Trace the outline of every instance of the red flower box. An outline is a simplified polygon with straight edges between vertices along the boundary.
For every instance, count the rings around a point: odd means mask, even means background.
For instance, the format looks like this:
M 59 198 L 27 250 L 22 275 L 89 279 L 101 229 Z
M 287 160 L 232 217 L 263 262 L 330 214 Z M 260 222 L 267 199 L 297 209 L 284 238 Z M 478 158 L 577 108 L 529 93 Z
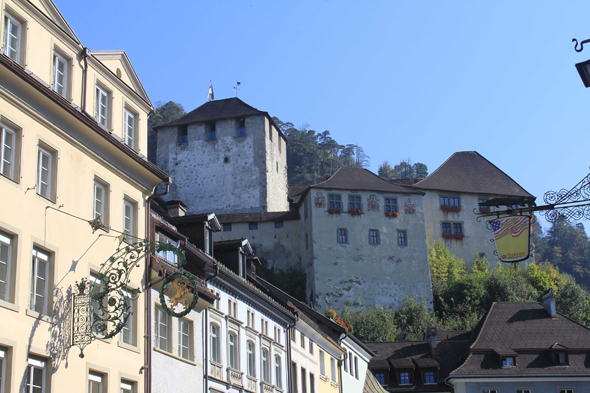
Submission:
M 454 235 L 451 233 L 443 233 L 442 236 L 445 239 L 454 239 Z
M 464 238 L 464 234 L 455 234 L 454 237 L 457 240 L 462 240 Z
M 388 211 L 384 214 L 388 217 L 391 218 L 398 218 L 400 217 L 400 213 L 392 211 Z
M 342 320 L 337 317 L 334 317 L 334 321 L 335 320 L 347 330 L 349 330 L 347 326 Z
M 328 211 L 329 214 L 341 214 L 341 209 L 339 208 L 329 208 Z
M 443 205 L 439 208 L 444 212 L 459 212 L 461 211 L 461 207 L 459 206 L 451 206 Z
M 359 216 L 363 214 L 361 210 L 359 209 L 350 209 L 352 210 L 348 210 L 348 213 L 353 216 Z

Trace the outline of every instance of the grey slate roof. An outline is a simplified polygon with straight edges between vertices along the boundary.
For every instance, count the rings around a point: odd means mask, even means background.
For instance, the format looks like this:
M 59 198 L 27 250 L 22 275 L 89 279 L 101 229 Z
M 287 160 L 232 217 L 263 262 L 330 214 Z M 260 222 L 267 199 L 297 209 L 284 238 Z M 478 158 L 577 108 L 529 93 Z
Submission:
M 287 139 L 267 112 L 261 111 L 247 104 L 235 96 L 234 98 L 209 101 L 178 119 L 169 123 L 156 127 L 156 129 L 165 127 L 169 127 L 227 119 L 239 118 L 256 115 L 262 115 L 267 116 L 269 120 L 283 137 Z
M 556 319 L 551 317 L 541 303 L 494 303 L 475 332 L 477 336 L 471 347 L 471 353 L 460 367 L 452 372 L 451 376 L 502 375 L 518 375 L 533 374 L 537 375 L 578 374 L 590 375 L 590 366 L 586 359 L 590 359 L 590 329 L 558 313 Z M 568 347 L 569 366 L 557 365 L 551 360 L 549 348 Z M 501 355 L 516 356 L 516 366 L 502 368 L 500 360 Z
M 408 187 L 392 184 L 368 170 L 363 168 L 354 168 L 342 167 L 337 170 L 330 178 L 323 182 L 309 186 L 312 188 L 348 190 L 365 191 L 376 191 L 393 193 L 398 194 L 423 194 L 423 192 Z
M 288 188 L 288 196 L 293 202 L 293 203 L 297 204 L 304 193 L 309 187 L 311 185 L 307 184 L 297 184 L 295 185 L 289 185 Z
M 425 179 L 414 185 L 415 189 L 461 192 L 488 195 L 516 196 L 521 197 L 532 197 L 532 195 L 525 190 L 517 183 L 505 173 L 485 158 L 475 151 L 466 151 L 464 152 L 456 152 L 431 174 Z

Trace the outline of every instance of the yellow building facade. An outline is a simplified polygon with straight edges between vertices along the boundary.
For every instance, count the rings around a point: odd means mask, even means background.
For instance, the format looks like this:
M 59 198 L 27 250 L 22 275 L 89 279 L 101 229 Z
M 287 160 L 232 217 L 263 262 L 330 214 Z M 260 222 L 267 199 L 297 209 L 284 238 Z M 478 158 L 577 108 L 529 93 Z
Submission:
M 133 313 L 126 328 L 118 335 L 108 340 L 94 340 L 84 351 L 85 357 L 80 359 L 77 347 L 71 347 L 73 315 L 72 295 L 75 283 L 85 277 L 95 281 L 102 264 L 119 248 L 121 233 L 130 242 L 146 237 L 147 201 L 157 184 L 169 181 L 168 175 L 147 162 L 147 117 L 153 108 L 124 51 L 90 51 L 84 47 L 52 2 L 44 0 L 0 0 L 2 15 L 2 52 L 0 56 L 0 194 L 3 203 L 0 208 L 0 374 L 0 392 L 143 392 L 145 373 L 143 294 L 131 304 Z M 146 266 L 142 260 L 131 276 L 131 287 L 141 289 Z M 88 223 L 98 219 L 103 227 L 93 229 Z
M 336 393 L 340 392 L 341 381 L 340 370 L 340 360 L 344 354 L 344 350 L 331 340 L 330 340 L 320 347 L 318 342 L 317 360 L 319 370 L 318 391 L 320 393 Z

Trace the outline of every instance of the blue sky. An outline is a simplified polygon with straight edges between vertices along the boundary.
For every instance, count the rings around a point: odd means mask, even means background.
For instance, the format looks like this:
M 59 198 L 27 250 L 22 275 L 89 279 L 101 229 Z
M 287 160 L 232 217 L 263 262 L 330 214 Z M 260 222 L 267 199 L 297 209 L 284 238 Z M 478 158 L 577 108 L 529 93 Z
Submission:
M 83 43 L 91 49 L 125 49 L 153 102 L 175 100 L 189 111 L 204 103 L 211 79 L 217 99 L 235 96 L 234 83 L 241 81 L 239 97 L 252 106 L 297 125 L 307 123 L 318 132 L 326 130 L 341 144 L 358 143 L 371 158 L 371 168 L 375 173 L 383 160 L 396 163 L 405 158 L 425 163 L 431 173 L 455 151 L 476 150 L 506 172 L 541 201 L 545 191 L 571 187 L 589 172 L 587 135 L 590 127 L 590 89 L 585 89 L 573 64 L 590 59 L 590 47 L 579 54 L 574 51 L 571 38 L 590 39 L 590 2 L 508 1 L 413 1 L 248 1 L 113 1 L 87 2 L 56 0 L 56 4 Z

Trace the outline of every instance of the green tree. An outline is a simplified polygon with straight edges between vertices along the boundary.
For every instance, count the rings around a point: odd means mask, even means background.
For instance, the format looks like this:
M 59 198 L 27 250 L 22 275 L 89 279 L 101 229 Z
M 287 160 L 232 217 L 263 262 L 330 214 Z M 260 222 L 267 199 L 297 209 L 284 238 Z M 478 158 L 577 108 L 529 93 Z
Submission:
M 394 178 L 394 173 L 392 168 L 388 162 L 389 161 L 384 161 L 379 167 L 378 171 L 378 175 L 383 178 L 389 180 L 393 180 Z
M 426 165 L 422 163 L 416 163 L 412 166 L 415 172 L 416 179 L 425 179 L 428 175 L 428 169 Z

